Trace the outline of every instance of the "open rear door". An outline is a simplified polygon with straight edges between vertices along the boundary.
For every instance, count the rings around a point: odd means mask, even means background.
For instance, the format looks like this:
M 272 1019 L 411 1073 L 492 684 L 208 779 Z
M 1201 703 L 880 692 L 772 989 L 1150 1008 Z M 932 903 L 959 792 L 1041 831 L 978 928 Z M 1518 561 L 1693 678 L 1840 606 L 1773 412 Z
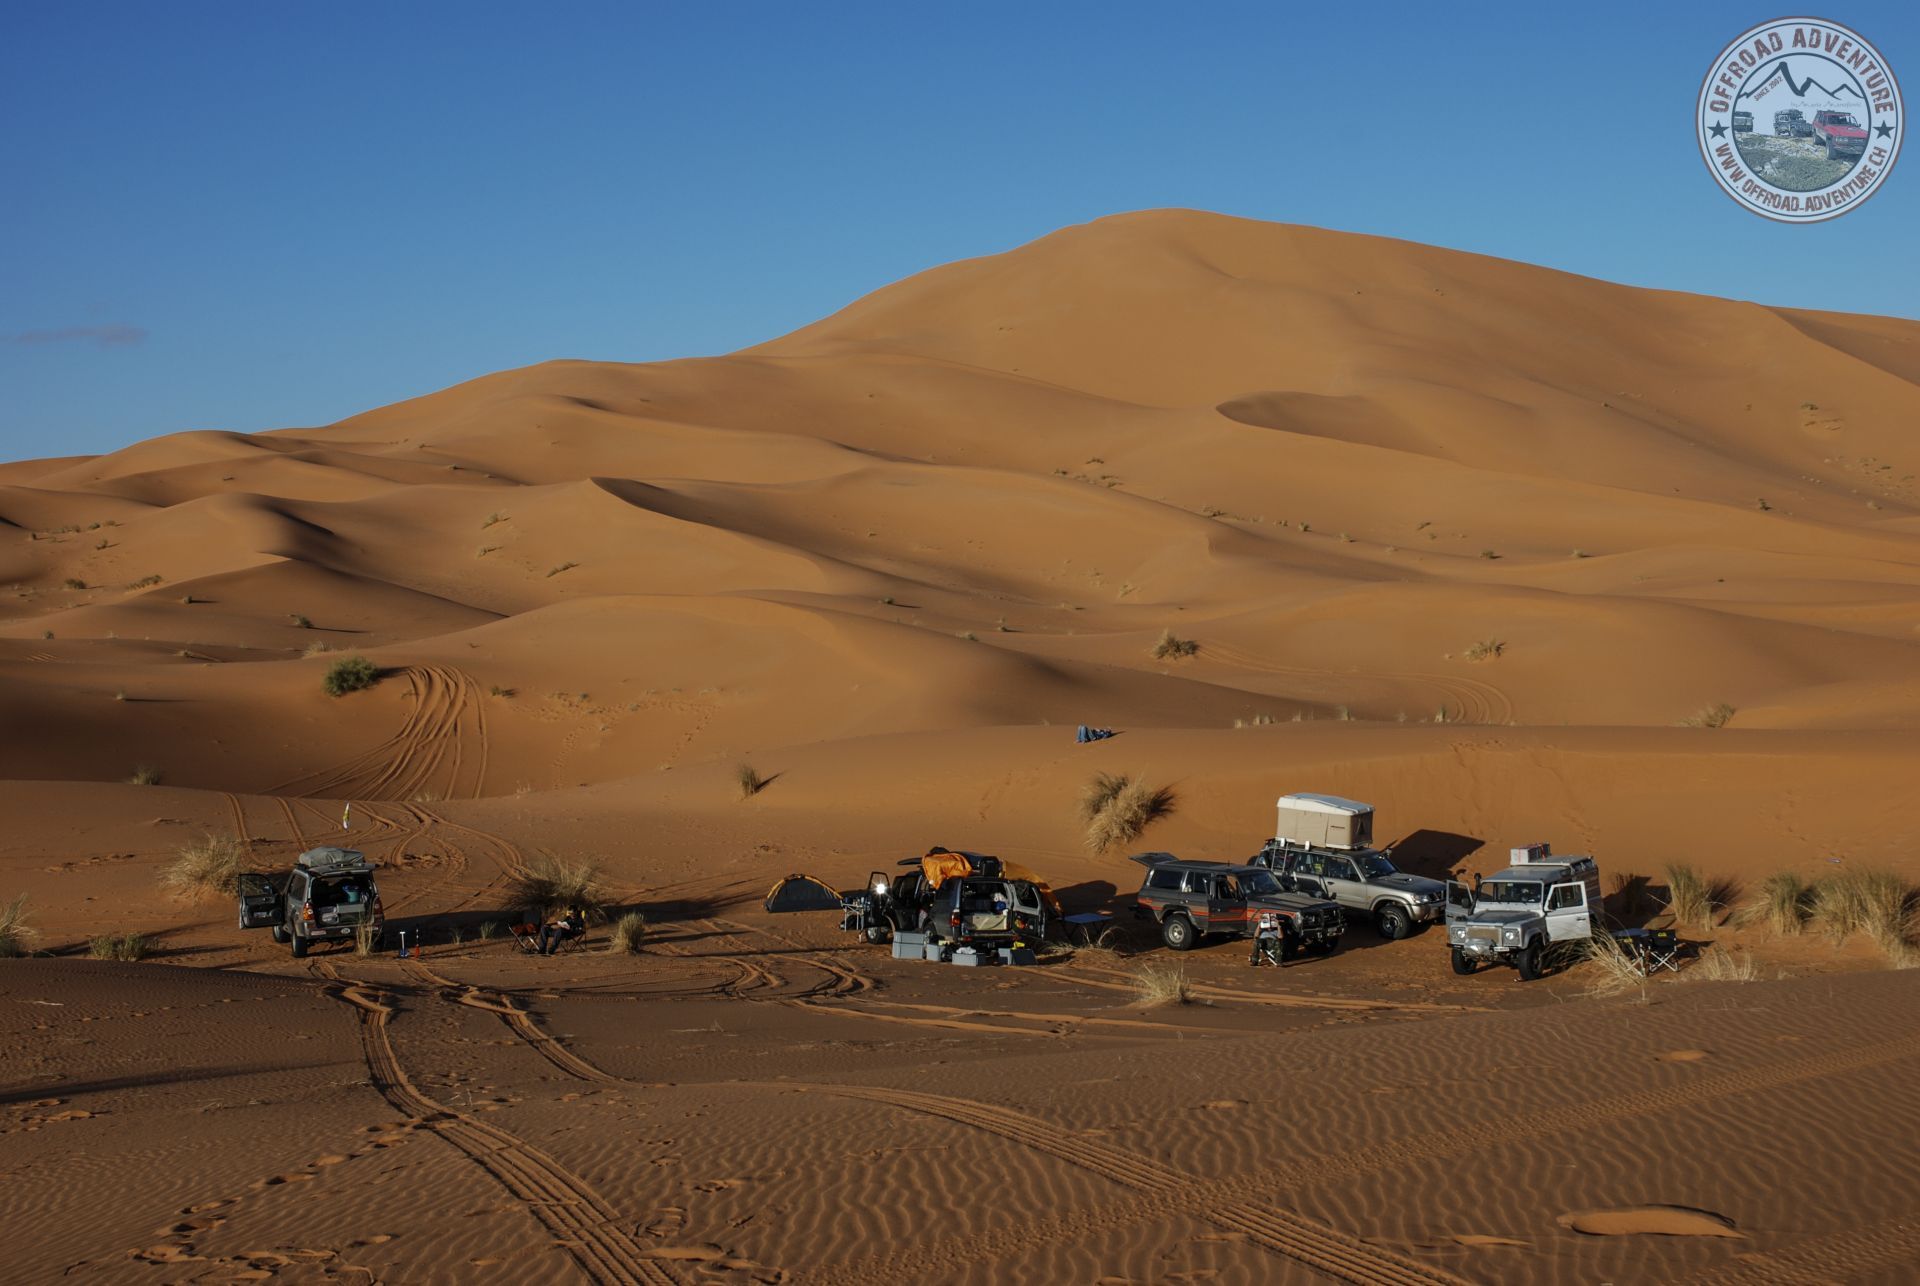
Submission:
M 284 918 L 283 894 L 269 875 L 250 872 L 238 876 L 238 906 L 240 927 L 246 929 L 268 927 L 282 922 Z
M 1474 896 L 1472 891 L 1464 882 L 1449 880 L 1446 884 L 1447 897 L 1446 908 L 1446 918 L 1449 922 L 1470 917 L 1474 907 Z
M 764 909 L 769 913 L 784 913 L 814 911 L 838 911 L 843 909 L 845 901 L 840 893 L 816 877 L 799 874 L 791 874 L 776 883 L 769 889 L 764 902 Z

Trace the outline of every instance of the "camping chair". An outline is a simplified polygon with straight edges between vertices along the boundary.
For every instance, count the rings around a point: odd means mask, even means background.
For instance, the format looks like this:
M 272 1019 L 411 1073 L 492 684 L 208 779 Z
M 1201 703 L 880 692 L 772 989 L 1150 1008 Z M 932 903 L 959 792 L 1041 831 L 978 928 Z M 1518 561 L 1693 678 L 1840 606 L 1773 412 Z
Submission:
M 540 932 L 543 926 L 537 923 L 525 922 L 510 926 L 510 932 L 518 950 L 523 954 L 536 956 L 540 954 L 539 946 Z M 586 931 L 583 927 L 580 931 L 563 935 L 553 951 L 556 955 L 579 949 L 586 939 Z
M 1679 972 L 1678 961 L 1683 945 L 1674 929 L 1647 929 L 1642 940 L 1641 955 L 1643 972 L 1649 976 L 1662 969 Z

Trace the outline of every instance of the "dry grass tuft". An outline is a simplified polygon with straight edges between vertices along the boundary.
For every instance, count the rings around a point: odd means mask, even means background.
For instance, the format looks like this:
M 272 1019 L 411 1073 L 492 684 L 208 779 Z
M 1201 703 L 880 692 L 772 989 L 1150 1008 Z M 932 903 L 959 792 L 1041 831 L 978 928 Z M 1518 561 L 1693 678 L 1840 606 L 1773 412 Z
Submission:
M 128 780 L 128 784 L 146 786 L 158 784 L 162 775 L 158 768 L 148 765 L 141 765 L 136 768 Z
M 1608 996 L 1636 990 L 1644 998 L 1648 980 L 1642 972 L 1638 961 L 1625 950 L 1620 943 L 1608 933 L 1601 932 L 1589 939 L 1585 947 L 1583 958 L 1591 967 L 1586 989 L 1589 995 Z
M 1736 892 L 1727 881 L 1708 881 L 1687 864 L 1670 864 L 1665 868 L 1668 884 L 1670 913 L 1675 927 L 1708 929 L 1714 926 L 1717 911 L 1732 902 Z
M 1779 872 L 1769 877 L 1759 885 L 1757 899 L 1742 905 L 1737 918 L 1743 923 L 1760 924 L 1777 935 L 1799 935 L 1804 928 L 1812 909 L 1813 888 L 1807 880 L 1792 872 Z
M 1688 727 L 1716 729 L 1726 726 L 1737 711 L 1730 703 L 1717 703 L 1681 720 L 1679 725 Z
M 1504 653 L 1506 644 L 1502 640 L 1489 638 L 1478 641 L 1465 650 L 1464 655 L 1468 661 L 1481 662 L 1497 659 Z
M 1905 962 L 1920 935 L 1920 907 L 1916 907 L 1916 890 L 1899 876 L 1884 870 L 1846 871 L 1815 883 L 1812 893 L 1812 917 L 1836 944 L 1858 934 L 1865 934 L 1897 964 Z
M 175 894 L 191 899 L 200 899 L 209 895 L 227 897 L 237 896 L 239 877 L 243 872 L 247 848 L 236 836 L 207 833 L 180 848 L 176 857 L 161 874 L 162 883 Z
M 367 957 L 374 955 L 379 943 L 379 936 L 374 925 L 370 923 L 362 923 L 356 927 L 354 935 L 354 951 L 356 956 Z
M 1151 788 L 1124 775 L 1103 772 L 1096 775 L 1084 790 L 1080 804 L 1080 813 L 1085 826 L 1085 843 L 1089 851 L 1098 854 L 1137 839 L 1150 824 L 1169 815 L 1175 810 L 1176 798 L 1170 787 Z
M 38 934 L 28 923 L 27 894 L 16 895 L 10 902 L 0 904 L 0 958 L 15 958 L 27 955 Z
M 750 764 L 742 763 L 735 768 L 735 780 L 741 799 L 749 799 L 764 789 L 770 779 L 763 777 Z
M 640 952 L 643 946 L 648 923 L 643 913 L 632 911 L 624 914 L 614 923 L 606 950 L 612 954 L 632 954 Z
M 481 922 L 477 927 L 477 937 L 483 941 L 491 940 L 499 936 L 502 927 L 500 921 L 487 920 Z
M 507 878 L 508 906 L 537 921 L 542 920 L 571 906 L 577 906 L 591 919 L 601 918 L 600 906 L 606 892 L 597 861 L 567 862 L 543 853 L 509 870 Z
M 88 954 L 93 959 L 125 961 L 139 961 L 151 954 L 152 944 L 145 934 L 128 932 L 121 934 L 104 934 L 95 936 L 90 940 Z
M 1171 1004 L 1190 1005 L 1196 1003 L 1183 967 L 1176 963 L 1161 961 L 1148 961 L 1134 970 L 1133 977 L 1138 997 L 1138 1004 L 1144 1007 L 1159 1007 Z
M 1760 968 L 1747 950 L 1731 951 L 1716 947 L 1709 947 L 1702 954 L 1699 960 L 1680 974 L 1680 979 L 1684 981 L 1727 982 L 1752 982 L 1761 979 Z
M 1156 659 L 1174 659 L 1190 657 L 1197 653 L 1199 646 L 1196 641 L 1177 637 L 1170 629 L 1166 629 L 1151 649 L 1151 655 Z

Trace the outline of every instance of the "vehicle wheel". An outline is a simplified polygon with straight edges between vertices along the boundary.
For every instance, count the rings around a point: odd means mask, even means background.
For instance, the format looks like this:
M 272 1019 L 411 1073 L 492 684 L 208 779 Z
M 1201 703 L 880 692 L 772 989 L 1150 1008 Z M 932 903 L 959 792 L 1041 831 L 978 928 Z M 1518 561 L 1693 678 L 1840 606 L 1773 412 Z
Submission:
M 863 932 L 864 940 L 870 944 L 880 944 L 886 942 L 891 936 L 890 924 L 884 922 L 868 924 Z
M 275 943 L 285 945 L 288 941 L 288 932 L 283 924 L 274 924 L 270 930 L 272 939 Z
M 1198 935 L 1190 919 L 1184 915 L 1177 914 L 1167 917 L 1162 924 L 1162 938 L 1167 947 L 1176 951 L 1190 950 L 1196 943 Z
M 1280 944 L 1280 959 L 1283 964 L 1290 962 L 1303 954 L 1303 947 L 1295 934 L 1283 932 Z
M 1515 965 L 1522 981 L 1534 981 L 1541 977 L 1543 972 L 1542 946 L 1539 939 L 1533 939 L 1515 958 Z
M 1411 920 L 1403 908 L 1393 905 L 1381 908 L 1376 917 L 1376 927 L 1381 937 L 1396 941 L 1405 939 L 1411 931 Z
M 1459 947 L 1451 947 L 1450 952 L 1451 964 L 1453 973 L 1462 976 L 1472 975 L 1476 970 L 1476 963 Z
M 1308 950 L 1315 954 L 1323 956 L 1331 956 L 1337 948 L 1337 939 L 1323 939 L 1309 945 Z
M 291 954 L 294 959 L 302 959 L 307 956 L 309 947 L 309 940 L 297 934 L 291 934 Z

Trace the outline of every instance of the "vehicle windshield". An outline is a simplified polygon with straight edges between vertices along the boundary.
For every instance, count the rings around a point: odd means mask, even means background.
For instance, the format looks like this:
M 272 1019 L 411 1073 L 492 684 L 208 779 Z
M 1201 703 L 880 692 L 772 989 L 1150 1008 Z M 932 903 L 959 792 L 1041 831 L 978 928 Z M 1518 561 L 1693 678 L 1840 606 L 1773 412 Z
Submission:
M 1848 113 L 1828 113 L 1828 123 L 1846 126 L 1854 126 L 1857 121 Z
M 1545 886 L 1540 882 L 1521 880 L 1488 880 L 1481 883 L 1475 896 L 1478 902 L 1513 903 L 1537 905 L 1542 901 Z
M 1368 852 L 1356 855 L 1364 877 L 1370 879 L 1382 878 L 1397 873 L 1397 867 L 1383 854 L 1375 852 Z
M 1239 877 L 1240 888 L 1243 894 L 1250 897 L 1260 897 L 1277 895 L 1284 891 L 1276 877 L 1268 871 L 1247 871 Z
M 319 907 L 370 904 L 374 897 L 374 886 L 370 876 L 363 874 L 353 874 L 319 878 L 315 881 L 310 898 L 312 905 Z

